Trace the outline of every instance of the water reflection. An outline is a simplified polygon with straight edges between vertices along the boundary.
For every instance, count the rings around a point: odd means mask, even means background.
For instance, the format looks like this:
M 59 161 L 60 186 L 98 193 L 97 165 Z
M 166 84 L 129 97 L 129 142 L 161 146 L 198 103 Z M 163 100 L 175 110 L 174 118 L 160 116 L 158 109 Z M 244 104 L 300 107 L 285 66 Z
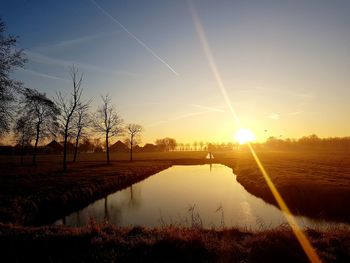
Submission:
M 257 229 L 277 226 L 286 222 L 283 214 L 279 209 L 250 194 L 236 181 L 236 177 L 228 167 L 217 164 L 196 166 L 174 166 L 128 188 L 110 195 L 56 222 L 56 224 L 79 225 L 85 225 L 91 217 L 98 222 L 106 221 L 123 226 L 140 225 L 152 227 L 170 224 L 181 224 L 187 226 L 199 223 L 208 228 L 212 227 L 233 226 L 245 227 L 249 229 Z M 334 223 L 314 220 L 304 217 L 297 217 L 297 221 L 303 226 L 324 227 Z

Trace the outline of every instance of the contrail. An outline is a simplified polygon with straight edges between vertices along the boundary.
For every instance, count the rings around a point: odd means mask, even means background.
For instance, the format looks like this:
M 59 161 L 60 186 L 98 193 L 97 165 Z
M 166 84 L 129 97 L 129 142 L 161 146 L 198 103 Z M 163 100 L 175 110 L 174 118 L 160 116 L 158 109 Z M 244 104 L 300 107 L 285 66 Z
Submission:
M 225 112 L 225 110 L 218 108 L 211 107 L 195 104 L 190 104 L 190 106 L 193 106 L 198 108 L 207 110 L 215 112 Z
M 152 55 L 162 63 L 171 71 L 177 76 L 179 76 L 179 73 L 178 73 L 166 62 L 149 47 L 142 41 L 138 38 L 132 33 L 122 24 L 117 20 L 109 13 L 99 5 L 93 0 L 90 0 L 102 13 L 108 17 L 114 22 L 120 26 L 128 35 L 134 39 L 142 46 Z

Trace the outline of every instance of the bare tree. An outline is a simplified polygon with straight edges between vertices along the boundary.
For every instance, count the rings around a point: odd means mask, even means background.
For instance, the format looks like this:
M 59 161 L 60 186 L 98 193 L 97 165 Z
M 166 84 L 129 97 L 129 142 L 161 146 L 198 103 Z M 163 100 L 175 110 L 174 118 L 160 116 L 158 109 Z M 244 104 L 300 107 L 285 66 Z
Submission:
M 199 142 L 200 150 L 202 151 L 203 150 L 204 142 L 202 141 Z
M 80 138 L 84 136 L 86 128 L 90 125 L 90 116 L 88 112 L 90 102 L 86 103 L 82 105 L 77 109 L 75 119 L 73 124 L 75 128 L 74 130 L 75 140 L 75 144 L 73 162 L 76 162 L 79 145 L 79 142 Z
M 157 139 L 155 143 L 160 151 L 166 151 L 166 152 L 170 151 L 174 151 L 176 148 L 177 144 L 176 140 L 172 138 L 167 137 L 162 139 Z
M 30 116 L 26 115 L 21 115 L 16 121 L 14 128 L 13 126 L 13 131 L 16 139 L 16 143 L 17 145 L 20 149 L 20 162 L 22 166 L 23 164 L 23 159 L 24 147 L 29 146 L 34 138 L 35 134 L 34 127 L 34 122 L 32 118 Z
M 35 127 L 35 141 L 32 164 L 36 166 L 36 154 L 38 143 L 40 138 L 45 138 L 55 133 L 58 127 L 57 118 L 60 113 L 60 111 L 53 101 L 46 97 L 46 93 L 41 93 L 36 90 L 27 88 L 22 91 L 23 97 L 20 103 L 24 106 L 22 110 L 29 119 L 33 120 Z
M 94 144 L 90 141 L 88 137 L 83 136 L 83 140 L 82 141 L 79 145 L 79 150 L 82 152 L 93 152 L 94 148 Z
M 128 140 L 130 145 L 130 161 L 134 160 L 133 159 L 133 149 L 134 143 L 135 145 L 139 136 L 143 131 L 143 127 L 141 125 L 135 124 L 129 124 L 126 126 L 126 130 L 129 136 Z
M 93 124 L 96 132 L 101 133 L 105 135 L 106 151 L 106 156 L 108 165 L 110 163 L 109 146 L 109 138 L 116 136 L 121 135 L 123 131 L 123 126 L 122 128 L 123 121 L 116 110 L 114 106 L 115 105 L 111 105 L 111 100 L 108 94 L 105 97 L 101 96 L 102 100 L 102 105 L 100 105 L 94 117 Z
M 197 151 L 197 147 L 198 145 L 197 141 L 195 141 L 193 142 L 194 150 Z
M 66 95 L 62 95 L 59 91 L 57 94 L 57 103 L 61 111 L 60 121 L 60 125 L 63 130 L 64 143 L 63 160 L 63 171 L 66 172 L 67 170 L 67 145 L 69 133 L 71 132 L 73 118 L 76 111 L 82 104 L 81 100 L 82 92 L 81 83 L 82 85 L 82 74 L 79 74 L 79 70 L 73 66 L 70 71 L 71 76 L 73 84 L 73 90 L 71 94 L 67 97 Z
M 17 50 L 15 49 L 17 38 L 10 35 L 5 34 L 6 30 L 6 26 L 0 17 L 0 136 L 10 131 L 11 122 L 13 119 L 13 113 L 15 112 L 13 104 L 15 100 L 15 91 L 18 91 L 21 87 L 22 83 L 17 81 L 13 80 L 10 75 L 13 69 L 19 68 L 23 67 L 23 66 L 26 61 L 22 50 Z

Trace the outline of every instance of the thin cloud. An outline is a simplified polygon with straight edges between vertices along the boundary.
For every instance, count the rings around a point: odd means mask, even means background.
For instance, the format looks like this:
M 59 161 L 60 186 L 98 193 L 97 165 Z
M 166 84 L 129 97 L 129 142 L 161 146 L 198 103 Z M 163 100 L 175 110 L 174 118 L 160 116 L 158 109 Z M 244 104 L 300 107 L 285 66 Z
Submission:
M 75 61 L 58 59 L 43 55 L 32 51 L 26 50 L 26 52 L 25 52 L 30 60 L 34 61 L 41 64 L 51 65 L 55 65 L 65 67 L 69 67 L 73 65 L 76 65 L 77 67 L 85 69 L 104 73 L 113 74 L 119 74 L 137 77 L 141 75 L 127 71 L 121 70 L 113 70 L 105 68 L 95 66 L 88 64 Z
M 267 118 L 275 120 L 279 120 L 280 118 L 280 114 L 274 113 L 268 116 L 267 117 Z
M 65 48 L 83 44 L 87 42 L 113 35 L 121 31 L 113 31 L 111 32 L 105 32 L 76 38 L 64 40 L 57 42 L 57 43 L 40 46 L 36 47 L 39 49 L 43 49 L 46 50 L 58 48 Z
M 310 99 L 314 98 L 314 94 L 312 93 L 295 93 L 294 96 L 302 99 Z
M 314 98 L 315 96 L 315 94 L 310 92 L 294 92 L 286 89 L 270 88 L 269 86 L 269 88 L 261 86 L 256 86 L 254 89 L 258 91 L 264 92 L 265 91 L 273 92 L 277 94 L 288 95 L 304 100 L 308 100 Z
M 168 123 L 172 121 L 189 118 L 190 117 L 201 115 L 214 112 L 225 112 L 225 111 L 220 109 L 196 105 L 195 104 L 191 106 L 201 107 L 199 108 L 205 108 L 205 110 L 201 111 L 192 112 L 180 115 L 177 116 L 167 120 L 159 121 L 148 125 L 145 127 L 151 127 L 156 126 L 160 124 Z
M 189 113 L 181 115 L 178 116 L 173 118 L 172 120 L 177 120 L 186 118 L 190 117 L 204 114 L 209 113 L 214 111 L 211 110 L 203 110 L 205 111 L 195 112 Z
M 90 0 L 103 14 L 109 18 L 114 22 L 120 26 L 127 34 L 135 40 L 143 47 L 152 55 L 164 65 L 172 72 L 177 76 L 179 75 L 173 68 L 158 55 L 156 54 L 154 50 L 153 50 L 149 47 L 142 41 L 132 33 L 122 24 L 109 13 L 99 5 L 93 0 Z
M 152 123 L 144 126 L 147 128 L 147 127 L 151 127 L 158 126 L 158 125 L 168 123 L 168 121 L 160 121 L 153 123 Z
M 203 109 L 214 112 L 224 112 L 226 111 L 220 108 L 217 108 L 205 106 L 196 104 L 190 104 L 190 106 L 193 106 L 198 108 Z
M 296 111 L 294 112 L 290 112 L 289 115 L 298 115 L 303 113 L 300 111 Z
M 28 69 L 20 69 L 24 72 L 28 73 L 32 75 L 37 76 L 44 78 L 52 79 L 53 80 L 65 81 L 66 82 L 70 80 L 59 77 L 43 73 Z

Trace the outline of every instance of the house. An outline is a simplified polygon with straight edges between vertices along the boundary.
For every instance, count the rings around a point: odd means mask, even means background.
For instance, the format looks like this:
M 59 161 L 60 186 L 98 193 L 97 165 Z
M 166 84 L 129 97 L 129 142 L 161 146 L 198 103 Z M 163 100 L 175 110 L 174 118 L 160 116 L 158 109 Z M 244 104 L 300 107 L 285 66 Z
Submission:
M 129 150 L 128 146 L 119 140 L 109 148 L 110 150 L 110 152 L 129 152 Z
M 55 140 L 53 140 L 45 146 L 44 145 L 43 149 L 45 153 L 60 154 L 63 153 L 63 146 Z

